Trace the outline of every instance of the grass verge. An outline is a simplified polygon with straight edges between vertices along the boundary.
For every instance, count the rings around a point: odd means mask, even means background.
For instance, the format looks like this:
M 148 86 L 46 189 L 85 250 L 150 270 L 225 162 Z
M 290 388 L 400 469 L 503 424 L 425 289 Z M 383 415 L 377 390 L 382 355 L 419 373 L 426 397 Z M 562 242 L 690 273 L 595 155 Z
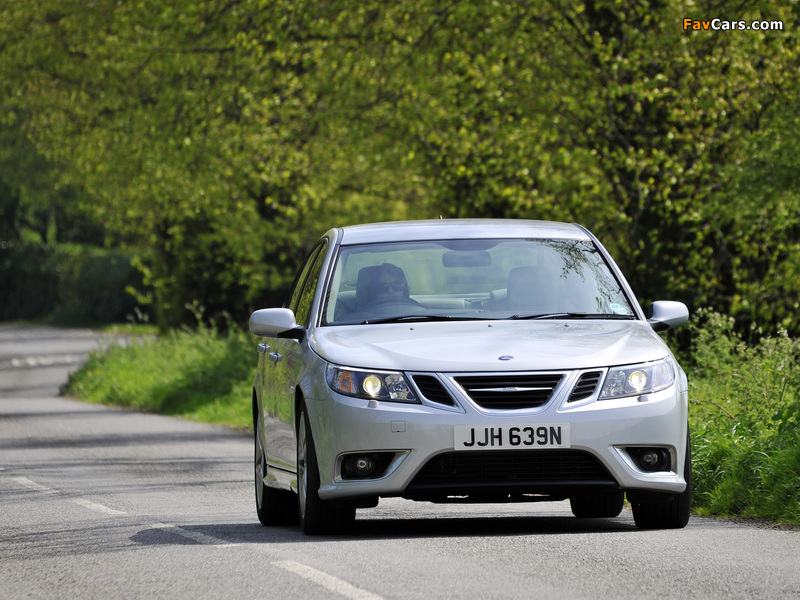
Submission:
M 95 352 L 81 369 L 70 376 L 65 392 L 85 401 L 108 404 L 174 416 L 196 421 L 226 425 L 242 429 L 251 428 L 250 404 L 252 380 L 256 363 L 255 340 L 249 333 L 233 328 L 223 335 L 211 328 L 201 327 L 195 329 L 182 329 L 160 336 L 138 336 L 125 346 L 116 345 L 104 352 Z
M 755 345 L 748 345 L 734 329 L 733 320 L 709 311 L 702 311 L 692 324 L 694 344 L 691 361 L 696 366 L 689 372 L 690 412 L 695 480 L 693 503 L 700 514 L 763 519 L 800 526 L 800 386 L 800 341 L 781 335 L 763 338 Z

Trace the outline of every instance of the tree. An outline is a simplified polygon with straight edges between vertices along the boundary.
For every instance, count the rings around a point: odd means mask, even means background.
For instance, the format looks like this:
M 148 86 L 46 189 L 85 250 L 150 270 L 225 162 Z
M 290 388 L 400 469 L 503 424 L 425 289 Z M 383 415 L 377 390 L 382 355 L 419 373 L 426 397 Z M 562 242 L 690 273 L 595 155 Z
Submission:
M 0 124 L 0 240 L 7 243 L 32 241 L 38 243 L 52 244 L 65 242 L 103 244 L 105 232 L 93 214 L 83 206 L 82 199 L 85 193 L 80 187 L 73 185 L 62 185 L 59 180 L 59 167 L 51 163 L 42 156 L 20 128 L 19 123 L 11 123 L 6 125 Z
M 79 1 L 44 1 L 31 5 L 14 2 L 3 9 L 8 29 L 33 31 L 33 36 L 12 36 L 4 51 L 14 68 L 5 97 L 6 107 L 21 116 L 22 106 L 31 112 L 24 125 L 49 160 L 69 162 L 73 168 L 64 182 L 79 181 L 93 192 L 94 209 L 108 228 L 136 236 L 153 250 L 155 258 L 148 277 L 156 292 L 160 321 L 167 328 L 191 317 L 187 304 L 198 299 L 210 318 L 229 311 L 241 318 L 253 303 L 271 292 L 273 302 L 312 239 L 296 233 L 318 209 L 324 196 L 310 182 L 314 169 L 326 170 L 327 164 L 317 159 L 333 146 L 328 138 L 318 136 L 326 108 L 316 70 L 327 41 L 314 33 L 326 24 L 326 12 L 251 0 L 209 3 L 145 1 L 133 5 L 104 0 L 89 6 Z M 318 231 L 327 225 L 322 218 Z
M 554 3 L 549 0 L 444 2 L 437 0 L 297 2 L 266 0 L 141 0 L 136 3 L 69 0 L 8 1 L 0 7 L 0 99 L 6 123 L 22 129 L 56 171 L 59 187 L 81 191 L 69 200 L 95 216 L 113 233 L 152 249 L 155 258 L 149 272 L 164 328 L 194 317 L 186 306 L 199 301 L 210 318 L 227 312 L 242 320 L 253 306 L 278 302 L 297 264 L 318 235 L 333 224 L 400 218 L 448 216 L 538 218 L 578 221 L 590 227 L 611 248 L 642 298 L 671 297 L 753 316 L 752 306 L 768 300 L 783 302 L 765 321 L 794 326 L 791 303 L 779 300 L 796 279 L 796 181 L 790 177 L 753 178 L 750 171 L 781 162 L 789 174 L 798 164 L 793 142 L 776 130 L 795 125 L 798 84 L 796 16 L 791 7 L 740 4 L 738 18 L 783 20 L 784 31 L 685 31 L 684 18 L 716 15 L 716 4 L 590 0 Z M 762 293 L 767 272 L 792 278 Z M 757 195 L 773 212 L 741 202 L 742 194 Z M 762 252 L 771 234 L 780 240 Z

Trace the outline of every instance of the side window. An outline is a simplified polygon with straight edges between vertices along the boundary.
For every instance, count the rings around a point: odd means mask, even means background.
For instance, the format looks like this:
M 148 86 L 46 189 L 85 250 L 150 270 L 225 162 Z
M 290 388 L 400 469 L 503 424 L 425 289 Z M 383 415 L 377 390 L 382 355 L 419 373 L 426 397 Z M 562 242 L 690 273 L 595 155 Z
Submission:
M 308 273 L 312 266 L 317 256 L 322 245 L 314 247 L 307 257 L 302 269 L 298 273 L 286 300 L 284 306 L 296 312 L 296 310 L 303 287 L 307 278 Z
M 325 256 L 326 241 L 317 246 L 310 256 L 303 270 L 304 271 L 292 296 L 289 307 L 295 314 L 296 322 L 300 325 L 308 325 L 311 307 L 321 271 Z

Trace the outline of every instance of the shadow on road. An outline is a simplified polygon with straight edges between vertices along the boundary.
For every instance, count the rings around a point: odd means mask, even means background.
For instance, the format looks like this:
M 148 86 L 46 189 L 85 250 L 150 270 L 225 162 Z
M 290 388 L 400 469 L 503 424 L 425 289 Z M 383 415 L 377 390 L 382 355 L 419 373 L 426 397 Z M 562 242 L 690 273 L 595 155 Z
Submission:
M 528 517 L 488 516 L 460 518 L 455 517 L 439 518 L 358 519 L 349 534 L 322 536 L 306 536 L 297 526 L 265 527 L 257 523 L 180 526 L 180 532 L 161 528 L 144 529 L 130 539 L 136 543 L 144 545 L 176 544 L 180 545 L 199 544 L 203 538 L 229 544 L 275 544 L 335 542 L 365 540 L 417 539 L 491 537 L 608 533 L 634 533 L 639 531 L 630 518 L 621 517 L 616 519 L 580 519 L 568 516 L 536 516 Z M 181 534 L 194 531 L 196 539 Z

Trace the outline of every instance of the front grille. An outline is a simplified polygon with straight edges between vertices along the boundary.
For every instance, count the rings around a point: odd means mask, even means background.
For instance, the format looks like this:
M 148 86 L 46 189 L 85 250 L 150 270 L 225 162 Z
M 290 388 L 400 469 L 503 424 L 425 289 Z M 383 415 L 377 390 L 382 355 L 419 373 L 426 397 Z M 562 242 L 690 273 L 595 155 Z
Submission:
M 451 406 L 455 406 L 455 402 L 447 391 L 437 377 L 429 375 L 414 375 L 413 378 L 415 384 L 424 397 L 433 402 Z
M 585 373 L 581 376 L 578 382 L 575 386 L 567 402 L 572 402 L 587 398 L 593 395 L 603 373 L 599 371 L 594 371 Z
M 503 374 L 501 375 L 467 376 L 460 376 L 453 378 L 477 405 L 487 409 L 512 410 L 516 409 L 535 408 L 543 405 L 548 402 L 562 378 L 562 374 Z
M 583 450 L 558 450 L 513 451 L 465 451 L 440 454 L 428 461 L 408 486 L 406 492 L 410 493 L 428 490 L 449 490 L 456 494 L 460 490 L 475 490 L 483 486 L 516 488 L 527 487 L 533 490 L 575 485 L 615 486 L 617 482 L 595 456 Z

